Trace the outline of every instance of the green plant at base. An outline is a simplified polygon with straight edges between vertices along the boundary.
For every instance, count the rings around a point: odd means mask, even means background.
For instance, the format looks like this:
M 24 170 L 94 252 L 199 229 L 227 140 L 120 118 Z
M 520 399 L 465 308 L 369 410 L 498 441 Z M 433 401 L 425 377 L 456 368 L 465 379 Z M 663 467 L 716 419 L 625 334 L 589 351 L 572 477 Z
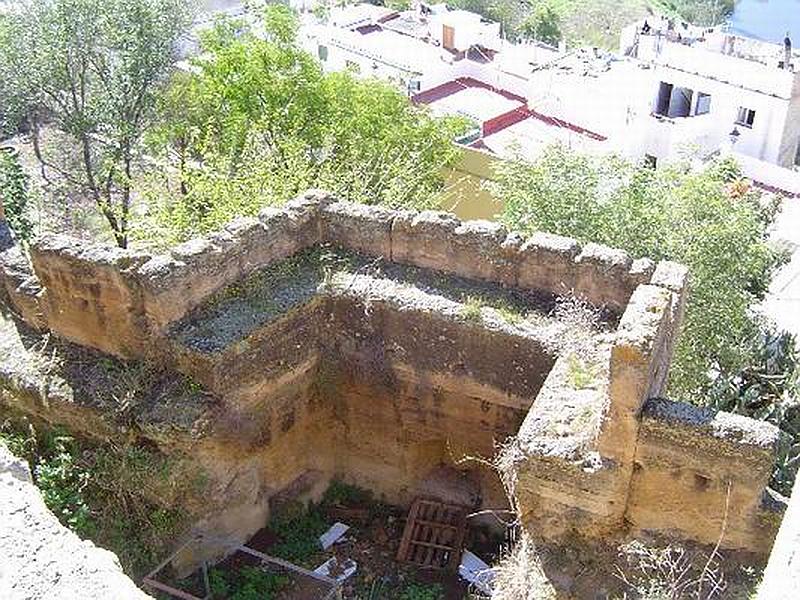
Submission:
M 328 526 L 325 521 L 317 506 L 312 504 L 305 510 L 281 515 L 271 520 L 270 527 L 279 537 L 280 541 L 271 548 L 271 553 L 276 556 L 292 562 L 300 562 L 309 558 L 320 550 L 319 536 L 327 530 Z
M 223 571 L 217 568 L 213 568 L 208 571 L 209 588 L 211 592 L 212 598 L 216 599 L 219 598 L 225 598 L 228 596 L 230 589 L 227 579 Z
M 73 438 L 60 429 L 37 431 L 33 425 L 26 421 L 16 422 L 5 420 L 0 425 L 0 441 L 4 442 L 14 454 L 26 459 L 30 465 L 34 481 L 41 491 L 45 503 L 61 522 L 83 537 L 92 536 L 96 531 L 96 526 L 86 499 L 86 489 L 90 481 L 89 475 L 80 464 L 80 449 Z
M 482 310 L 483 302 L 479 297 L 469 296 L 465 300 L 461 310 L 461 315 L 463 319 L 471 323 L 481 323 L 483 319 L 482 314 Z
M 90 480 L 89 474 L 81 469 L 77 463 L 75 441 L 67 435 L 57 435 L 52 440 L 51 455 L 45 460 L 36 465 L 33 471 L 34 478 L 41 491 L 46 505 L 63 523 L 82 537 L 90 537 L 96 533 L 96 525 L 91 516 L 91 512 L 85 497 L 85 490 Z
M 184 527 L 185 516 L 180 509 L 155 506 L 144 492 L 172 486 L 173 482 L 166 480 L 171 462 L 151 450 L 134 446 L 119 448 L 95 445 L 66 434 L 62 430 L 34 424 L 26 418 L 16 416 L 0 420 L 0 438 L 14 454 L 27 460 L 46 504 L 61 522 L 79 535 L 115 552 L 126 573 L 136 578 L 152 567 Z
M 398 596 L 398 600 L 440 600 L 444 598 L 444 594 L 442 586 L 438 584 L 428 585 L 413 583 L 405 587 Z
M 245 566 L 235 573 L 227 573 L 215 567 L 209 570 L 209 587 L 210 585 L 213 600 L 272 600 L 277 594 L 288 586 L 291 580 L 288 576 L 268 571 L 262 568 L 253 566 Z
M 334 478 L 325 492 L 322 501 L 322 505 L 341 505 L 350 507 L 355 506 L 362 506 L 372 503 L 374 494 L 370 491 L 344 482 L 340 479 Z
M 588 363 L 574 354 L 570 354 L 568 358 L 568 378 L 572 386 L 578 390 L 589 388 L 597 379 L 597 370 L 595 366 Z

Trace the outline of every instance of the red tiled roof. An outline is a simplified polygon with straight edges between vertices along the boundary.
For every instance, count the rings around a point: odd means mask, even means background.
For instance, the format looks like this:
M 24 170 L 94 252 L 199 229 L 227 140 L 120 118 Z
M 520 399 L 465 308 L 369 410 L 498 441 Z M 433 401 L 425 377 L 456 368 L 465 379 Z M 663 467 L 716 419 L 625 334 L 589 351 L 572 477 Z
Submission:
M 518 102 L 524 105 L 492 118 L 482 124 L 484 137 L 498 132 L 527 118 L 535 118 L 549 125 L 568 129 L 597 141 L 605 141 L 607 137 L 561 119 L 543 114 L 528 108 L 526 99 L 521 96 L 470 77 L 460 77 L 414 95 L 411 99 L 414 104 L 430 104 L 468 88 L 482 88 L 487 89 L 507 99 Z

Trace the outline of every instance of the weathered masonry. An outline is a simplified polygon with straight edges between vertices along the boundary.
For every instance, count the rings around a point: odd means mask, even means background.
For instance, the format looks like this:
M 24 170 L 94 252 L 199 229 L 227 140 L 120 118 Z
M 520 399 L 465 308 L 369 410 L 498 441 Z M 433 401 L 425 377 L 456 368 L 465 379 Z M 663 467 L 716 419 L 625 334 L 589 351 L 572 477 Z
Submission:
M 462 458 L 494 455 L 503 441 L 502 458 L 526 526 L 539 535 L 554 537 L 573 531 L 588 537 L 624 531 L 659 532 L 708 543 L 717 542 L 728 506 L 722 546 L 768 553 L 782 510 L 765 492 L 779 439 L 776 427 L 661 399 L 687 293 L 687 271 L 682 265 L 632 259 L 622 251 L 542 233 L 526 239 L 491 222 L 461 222 L 447 213 L 394 211 L 337 201 L 313 191 L 280 209 L 266 208 L 258 218 L 240 218 L 219 232 L 156 255 L 90 244 L 62 236 L 41 237 L 25 254 L 4 229 L 0 249 L 2 289 L 19 325 L 3 325 L 2 400 L 19 408 L 94 436 L 109 437 L 132 431 L 168 452 L 188 457 L 207 474 L 205 488 L 193 504 L 199 530 L 244 539 L 261 527 L 278 499 L 314 496 L 336 475 L 404 504 L 420 493 L 435 493 L 476 507 L 497 508 L 506 500 L 495 474 Z M 82 356 L 83 365 L 114 358 L 164 366 L 146 401 L 134 406 L 124 425 L 113 420 L 111 408 L 85 400 L 66 359 L 41 382 L 42 374 L 26 358 L 49 333 Z M 168 384 L 180 376 L 206 391 L 199 396 L 176 398 Z M 574 297 L 594 307 L 594 319 L 574 319 L 580 308 Z

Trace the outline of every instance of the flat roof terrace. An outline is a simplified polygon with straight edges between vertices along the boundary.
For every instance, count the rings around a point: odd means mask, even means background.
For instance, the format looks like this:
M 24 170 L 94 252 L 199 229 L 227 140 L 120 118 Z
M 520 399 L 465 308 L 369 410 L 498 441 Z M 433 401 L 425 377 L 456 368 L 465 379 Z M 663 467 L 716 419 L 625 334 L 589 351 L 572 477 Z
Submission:
M 434 113 L 445 115 L 458 115 L 467 117 L 482 124 L 494 118 L 516 109 L 525 107 L 524 103 L 519 102 L 486 88 L 465 86 L 457 91 L 434 101 L 429 104 Z
M 335 44 L 346 50 L 401 69 L 411 73 L 423 73 L 433 64 L 442 62 L 442 50 L 417 38 L 385 29 L 377 25 L 365 25 L 353 31 L 335 28 L 326 28 L 331 43 Z
M 417 94 L 411 100 L 417 104 L 427 104 L 437 114 L 458 115 L 473 119 L 481 126 L 482 138 L 472 146 L 485 149 L 502 156 L 508 156 L 517 151 L 528 157 L 534 157 L 546 146 L 555 142 L 561 142 L 587 150 L 597 150 L 606 139 L 604 136 L 562 119 L 550 116 L 529 108 L 526 99 L 507 90 L 496 88 L 474 78 L 465 77 L 456 79 Z

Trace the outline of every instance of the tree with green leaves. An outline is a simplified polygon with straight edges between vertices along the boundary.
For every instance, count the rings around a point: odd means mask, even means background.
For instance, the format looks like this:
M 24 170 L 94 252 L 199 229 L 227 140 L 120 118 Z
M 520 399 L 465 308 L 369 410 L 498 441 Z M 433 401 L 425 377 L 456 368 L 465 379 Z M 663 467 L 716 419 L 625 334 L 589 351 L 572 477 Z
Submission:
M 154 115 L 156 93 L 170 71 L 175 60 L 180 37 L 190 21 L 187 0 L 23 0 L 5 16 L 0 27 L 0 98 L 14 98 L 13 104 L 0 107 L 0 122 L 11 124 L 22 121 L 31 133 L 36 154 L 46 179 L 54 176 L 91 198 L 107 223 L 117 244 L 122 247 L 127 246 L 135 164 L 138 157 L 141 137 Z M 53 127 L 61 132 L 70 146 L 59 151 L 75 157 L 74 161 L 59 160 L 40 142 L 43 127 Z
M 735 0 L 653 0 L 654 7 L 667 14 L 687 21 L 692 24 L 700 26 L 715 26 L 724 22 L 732 13 L 735 7 Z
M 529 232 L 544 230 L 625 249 L 635 257 L 673 260 L 687 264 L 691 273 L 691 291 L 671 378 L 671 389 L 681 397 L 703 403 L 715 372 L 732 373 L 749 364 L 759 326 L 749 308 L 764 295 L 773 268 L 778 264 L 778 258 L 767 244 L 767 228 L 775 212 L 761 206 L 756 195 L 740 180 L 736 166 L 728 161 L 715 162 L 700 172 L 678 164 L 655 170 L 617 158 L 583 156 L 557 145 L 532 164 L 521 159 L 500 164 L 492 192 L 505 203 L 502 220 L 511 227 Z
M 296 16 L 282 5 L 271 5 L 265 10 L 265 37 L 256 36 L 241 24 L 221 23 L 202 39 L 203 53 L 186 72 L 174 75 L 169 89 L 160 101 L 160 124 L 149 133 L 151 153 L 167 160 L 176 176 L 154 183 L 148 195 L 149 211 L 138 229 L 144 236 L 168 243 L 216 228 L 234 216 L 255 214 L 263 205 L 279 203 L 310 187 L 323 188 L 345 199 L 362 203 L 423 208 L 436 206 L 444 184 L 443 168 L 455 162 L 460 153 L 451 140 L 465 127 L 462 119 L 435 119 L 423 108 L 413 106 L 403 94 L 385 82 L 358 78 L 350 72 L 324 74 L 317 59 L 295 45 Z
M 535 7 L 531 13 L 523 22 L 520 27 L 520 32 L 523 37 L 543 42 L 553 46 L 557 46 L 561 40 L 562 36 L 561 31 L 561 18 L 557 11 L 549 4 L 540 4 Z

